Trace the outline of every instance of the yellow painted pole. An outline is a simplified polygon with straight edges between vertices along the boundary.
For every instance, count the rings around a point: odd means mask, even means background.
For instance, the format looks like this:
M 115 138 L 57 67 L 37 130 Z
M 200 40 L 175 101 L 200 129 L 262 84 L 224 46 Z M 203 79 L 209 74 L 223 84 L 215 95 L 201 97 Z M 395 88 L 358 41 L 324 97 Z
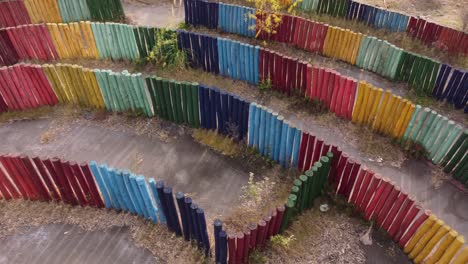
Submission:
M 433 250 L 435 245 L 449 232 L 450 228 L 449 226 L 445 225 L 443 221 L 439 220 L 438 219 L 431 229 L 409 254 L 409 257 L 414 260 L 415 263 L 419 263 L 426 258 L 429 253 Z
M 391 95 L 391 91 L 390 90 L 386 90 L 383 96 L 382 102 L 377 112 L 374 124 L 373 123 L 372 130 L 374 131 L 378 131 L 378 129 L 383 120 L 382 121 L 384 113 Z
M 401 138 L 404 134 L 410 121 L 413 114 L 415 110 L 415 104 L 411 104 L 409 110 L 406 115 L 405 120 L 403 122 L 398 135 L 398 138 Z
M 368 83 L 365 83 L 364 87 L 363 91 L 364 89 L 362 104 L 362 108 L 360 114 L 358 118 L 358 123 L 362 125 L 368 113 L 366 113 L 367 107 L 370 102 L 369 103 L 369 99 L 370 89 Z
M 398 119 L 401 115 L 403 109 L 406 104 L 407 100 L 402 98 L 401 96 L 397 96 L 395 102 L 395 107 L 390 113 L 390 119 L 387 124 L 384 133 L 387 135 L 393 136 L 393 131 L 398 121 Z
M 381 121 L 377 129 L 378 132 L 383 133 L 385 130 L 386 125 L 388 121 L 391 111 L 395 104 L 396 96 L 390 93 L 390 96 L 386 106 L 383 114 L 381 118 Z
M 426 232 L 429 231 L 432 226 L 437 219 L 435 215 L 430 215 L 418 229 L 416 233 L 412 237 L 404 248 L 404 253 L 409 254 L 413 249 Z
M 367 36 L 361 33 L 357 33 L 357 39 L 355 49 L 353 52 L 352 59 L 351 58 L 351 62 L 354 66 L 356 63 L 359 52 L 359 50 L 363 36 Z
M 465 247 L 460 253 L 454 260 L 452 263 L 453 264 L 464 264 L 468 263 L 468 247 Z
M 455 239 L 458 235 L 458 234 L 455 230 L 451 230 L 443 239 L 436 250 L 431 255 L 428 259 L 423 262 L 426 264 L 435 264 L 442 256 L 446 250 Z
M 358 85 L 357 92 L 357 97 L 353 111 L 352 118 L 352 122 L 356 123 L 358 122 L 358 118 L 360 114 L 360 112 L 362 108 L 362 104 L 364 89 L 363 87 L 365 86 L 365 81 L 360 81 Z
M 372 128 L 372 127 L 375 122 L 377 111 L 378 110 L 382 100 L 383 96 L 383 89 L 379 88 L 375 88 L 373 89 L 374 95 L 374 97 L 371 108 L 370 109 L 367 122 L 370 128 Z
M 465 242 L 465 240 L 463 236 L 458 236 L 450 245 L 444 253 L 438 263 L 450 263 L 450 262 L 457 252 L 463 245 Z

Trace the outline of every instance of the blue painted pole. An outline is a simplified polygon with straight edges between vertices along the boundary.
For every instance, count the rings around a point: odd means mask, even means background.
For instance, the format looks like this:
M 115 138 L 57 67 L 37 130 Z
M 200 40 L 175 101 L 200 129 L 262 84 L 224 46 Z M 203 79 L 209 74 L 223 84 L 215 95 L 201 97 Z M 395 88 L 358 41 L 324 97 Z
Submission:
M 246 52 L 247 51 L 246 46 L 247 48 L 246 44 L 242 43 L 241 43 L 239 47 L 240 51 L 239 60 L 239 70 L 240 72 L 239 79 L 243 81 L 247 81 L 246 75 L 246 71 L 248 71 L 248 65 L 247 60 L 248 60 Z
M 191 215 L 191 211 L 192 199 L 189 197 L 185 197 L 184 200 L 184 207 L 185 213 L 187 217 L 189 232 L 189 236 L 190 240 L 192 240 L 196 239 L 193 220 Z
M 265 116 L 266 112 L 264 108 L 260 108 L 260 121 L 259 126 L 260 124 L 259 139 L 259 152 L 263 155 L 264 152 L 265 154 L 265 141 L 266 127 L 266 123 Z
M 120 189 L 119 182 L 116 172 L 114 168 L 108 168 L 108 174 L 112 183 L 116 195 L 122 210 L 127 211 L 129 211 L 129 207 L 128 207 L 126 202 L 123 196 L 123 189 Z
M 198 207 L 196 204 L 192 203 L 190 207 L 191 211 L 192 223 L 193 228 L 194 226 L 195 240 L 196 238 L 198 248 L 200 249 L 203 247 L 202 234 L 200 233 L 199 222 L 197 213 Z
M 285 167 L 289 168 L 291 165 L 293 154 L 293 150 L 296 133 L 296 130 L 298 130 L 294 127 L 289 127 L 288 129 L 288 133 L 286 147 L 286 148 Z
M 120 170 L 119 170 L 115 172 L 115 178 L 121 195 L 124 202 L 124 206 L 125 206 L 124 210 L 129 211 L 132 213 L 136 213 L 136 211 L 134 211 L 133 205 L 130 199 L 130 197 L 125 187 L 125 185 L 123 177 L 123 172 Z
M 215 247 L 215 263 L 219 263 L 220 262 L 221 250 L 220 238 L 219 237 L 220 233 L 222 230 L 222 223 L 220 219 L 215 219 L 213 224 L 214 228 Z
M 100 172 L 105 183 L 109 190 L 110 195 L 114 209 L 118 211 L 122 209 L 121 208 L 119 201 L 117 197 L 116 191 L 114 188 L 113 182 L 112 181 L 108 173 L 107 167 L 105 164 L 101 164 L 99 167 Z
M 275 151 L 274 160 L 279 163 L 280 161 L 280 153 L 282 133 L 283 124 L 284 118 L 283 116 L 279 116 L 277 119 L 276 123 L 275 132 Z
M 259 137 L 260 131 L 260 120 L 261 110 L 261 106 L 256 106 L 255 118 L 254 125 L 254 145 L 255 149 L 259 150 L 260 135 Z
M 269 156 L 269 154 L 271 151 L 270 139 L 271 135 L 270 133 L 272 120 L 272 112 L 269 108 L 266 112 L 265 121 L 266 121 L 265 130 L 265 138 L 264 142 L 265 146 L 265 151 L 261 154 L 264 156 Z
M 101 174 L 98 168 L 96 161 L 91 161 L 89 164 L 91 170 L 94 176 L 99 187 L 100 192 L 102 195 L 104 199 L 105 206 L 108 210 L 112 208 L 112 203 L 108 188 L 105 183 Z
M 251 148 L 252 147 L 254 146 L 255 128 L 255 118 L 257 107 L 256 108 L 256 103 L 251 103 L 249 109 L 249 123 L 248 144 Z
M 283 122 L 282 126 L 280 143 L 279 162 L 283 167 L 286 167 L 286 153 L 287 141 L 287 137 L 289 126 L 286 122 Z
M 298 163 L 298 159 L 299 155 L 300 147 L 302 136 L 302 132 L 300 129 L 296 129 L 296 132 L 294 141 L 293 156 L 293 167 L 297 167 Z
M 169 210 L 169 215 L 170 213 L 172 223 L 175 230 L 174 231 L 177 236 L 181 236 L 183 234 L 182 233 L 177 212 L 176 207 L 175 209 L 174 198 L 172 192 L 172 188 L 168 187 L 165 187 L 164 190 L 165 201 L 167 206 Z
M 142 214 L 140 214 L 140 216 L 148 219 L 149 217 L 149 215 L 146 209 L 146 207 L 144 203 L 142 195 L 139 189 L 138 184 L 136 180 L 136 175 L 132 174 L 131 174 L 129 180 L 130 178 L 130 183 L 132 187 L 135 198 L 136 203 L 137 202 Z
M 270 120 L 269 135 L 269 142 L 268 144 L 270 149 L 269 150 L 269 155 L 270 159 L 274 160 L 275 146 L 275 138 L 276 126 L 278 115 L 277 113 L 272 113 Z
M 138 202 L 137 197 L 132 186 L 132 184 L 130 178 L 131 174 L 127 169 L 123 174 L 124 185 L 129 195 L 130 200 L 132 204 L 134 210 L 136 215 L 141 215 L 143 214 L 143 210 Z
M 253 83 L 256 85 L 260 84 L 259 83 L 259 46 L 255 46 L 254 48 L 253 61 L 253 73 L 252 71 L 253 77 Z
M 164 224 L 168 224 L 167 223 L 166 217 L 162 208 L 161 200 L 159 199 L 158 192 L 156 188 L 156 183 L 154 179 L 150 177 L 149 182 L 151 191 L 157 207 L 158 218 L 160 223 Z
M 157 210 L 154 205 L 150 196 L 146 182 L 144 177 L 140 175 L 136 177 L 136 181 L 144 202 L 146 210 L 147 210 L 149 217 L 154 224 L 158 223 L 157 216 Z
M 176 199 L 179 211 L 181 216 L 183 232 L 184 240 L 189 241 L 190 239 L 190 231 L 188 219 L 186 214 L 184 200 L 185 202 L 185 195 L 181 192 L 177 192 L 176 195 Z
M 205 251 L 205 255 L 206 257 L 210 256 L 210 246 L 207 229 L 205 214 L 203 209 L 199 208 L 198 208 L 196 212 L 197 214 L 200 231 L 201 236 L 203 244 Z
M 223 264 L 227 264 L 227 235 L 225 231 L 221 230 L 219 233 L 220 252 L 220 258 L 219 263 Z

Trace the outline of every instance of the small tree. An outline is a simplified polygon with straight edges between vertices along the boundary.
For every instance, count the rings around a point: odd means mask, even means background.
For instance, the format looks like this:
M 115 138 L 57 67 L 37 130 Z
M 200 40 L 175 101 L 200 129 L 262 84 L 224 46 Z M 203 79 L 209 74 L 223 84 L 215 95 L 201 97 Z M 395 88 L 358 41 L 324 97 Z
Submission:
M 256 37 L 258 37 L 261 33 L 265 33 L 273 35 L 277 33 L 277 29 L 281 23 L 282 19 L 282 16 L 280 12 L 284 11 L 289 14 L 293 13 L 294 9 L 303 0 L 247 0 L 247 2 L 254 4 L 257 11 L 256 14 L 249 14 L 249 18 L 256 20 L 256 27 L 252 27 L 251 30 L 256 30 Z

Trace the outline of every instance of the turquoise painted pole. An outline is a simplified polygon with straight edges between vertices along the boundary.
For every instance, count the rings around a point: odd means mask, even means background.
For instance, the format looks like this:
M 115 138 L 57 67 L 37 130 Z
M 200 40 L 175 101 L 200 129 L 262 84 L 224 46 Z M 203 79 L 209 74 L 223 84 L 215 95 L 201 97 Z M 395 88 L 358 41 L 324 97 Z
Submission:
M 418 116 L 421 109 L 421 107 L 420 105 L 416 105 L 415 109 L 409 123 L 405 132 L 403 136 L 403 140 L 405 141 L 408 140 L 409 135 L 411 132 L 413 128 L 415 121 Z
M 422 125 L 423 125 L 425 121 L 427 116 L 431 110 L 430 109 L 426 107 L 421 113 L 419 117 L 416 121 L 413 131 L 410 137 L 410 138 L 414 143 L 416 140 L 421 131 Z
M 449 148 L 453 144 L 455 139 L 459 136 L 461 131 L 462 131 L 462 127 L 459 125 L 456 126 L 452 128 L 449 135 L 445 141 L 441 146 L 440 149 L 433 159 L 434 160 L 432 160 L 434 164 L 439 164 L 444 156 L 445 156 Z
M 218 54 L 220 69 L 220 74 L 224 76 L 225 76 L 224 61 L 223 54 L 224 46 L 223 48 L 223 43 L 224 39 L 222 38 L 218 38 L 217 40 L 218 50 Z
M 433 146 L 435 141 L 436 141 L 439 134 L 441 130 L 448 122 L 449 121 L 447 117 L 442 117 L 440 121 L 437 123 L 433 133 L 432 134 L 428 140 L 426 150 L 430 152 Z
M 429 131 L 429 129 L 432 125 L 436 116 L 437 116 L 437 112 L 436 112 L 432 110 L 428 115 L 422 127 L 421 126 L 421 131 L 419 135 L 416 138 L 416 142 L 422 144 L 425 138 Z
M 439 124 L 439 130 L 440 128 L 440 124 L 442 116 L 443 115 L 437 114 L 439 115 L 436 115 L 431 125 L 422 142 L 422 144 L 427 151 L 428 149 L 429 141 L 433 141 L 431 139 L 435 136 L 437 136 L 436 132 L 436 128 Z
M 448 121 L 442 129 L 440 134 L 438 138 L 434 138 L 434 142 L 435 141 L 432 149 L 430 152 L 430 158 L 434 160 L 435 156 L 440 149 L 443 143 L 447 138 L 449 135 L 449 134 L 455 125 L 455 122 L 451 120 L 449 121 Z
M 106 185 L 98 168 L 96 161 L 91 161 L 89 164 L 90 168 L 97 183 L 99 188 L 99 190 L 102 195 L 104 200 L 105 206 L 107 209 L 111 209 L 113 207 L 111 198 L 109 192 L 108 188 Z

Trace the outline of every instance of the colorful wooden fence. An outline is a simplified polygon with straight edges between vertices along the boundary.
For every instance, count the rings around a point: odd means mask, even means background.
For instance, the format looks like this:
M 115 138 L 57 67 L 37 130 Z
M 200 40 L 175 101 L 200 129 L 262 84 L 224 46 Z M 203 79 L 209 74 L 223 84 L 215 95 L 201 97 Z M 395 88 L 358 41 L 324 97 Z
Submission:
M 172 188 L 164 185 L 163 181 L 156 181 L 151 177 L 147 182 L 144 176 L 135 174 L 127 170 L 121 170 L 109 167 L 105 164 L 98 165 L 95 161 L 79 163 L 53 158 L 29 157 L 25 155 L 0 155 L 0 197 L 5 200 L 20 199 L 34 201 L 61 202 L 74 206 L 90 206 L 100 208 L 114 209 L 119 212 L 127 212 L 149 220 L 154 224 L 160 223 L 165 225 L 178 236 L 184 236 L 185 240 L 192 240 L 198 242 L 199 247 L 208 257 L 210 248 L 207 232 L 206 221 L 204 211 L 191 201 L 193 199 L 178 191 L 175 195 L 177 203 L 176 207 Z
M 459 109 L 465 108 L 468 113 L 468 72 L 461 70 L 455 69 L 448 65 L 420 55 L 403 50 L 388 42 L 363 34 L 298 17 L 283 14 L 276 34 L 269 34 L 263 31 L 258 34 L 257 39 L 272 40 L 287 43 L 296 47 L 321 54 L 328 57 L 335 58 L 359 67 L 376 73 L 391 80 L 398 81 L 405 81 L 419 93 L 435 97 L 439 100 L 445 100 Z M 239 34 L 244 36 L 255 37 L 255 23 L 265 23 L 266 15 L 249 8 L 241 6 L 219 3 L 219 15 L 217 28 L 227 32 Z M 186 23 L 190 23 L 215 28 L 213 24 L 206 24 L 201 18 L 207 16 L 206 8 L 199 8 L 198 2 L 202 0 L 186 0 L 187 8 L 195 8 L 187 11 Z M 328 2 L 318 1 L 328 10 L 341 10 L 345 1 L 338 0 Z M 391 19 L 396 23 L 401 20 L 395 14 Z M 250 19 L 255 12 L 257 19 Z M 307 5 L 307 0 L 301 4 Z
M 226 121 L 237 122 L 237 134 L 246 136 L 248 145 L 287 168 L 296 168 L 305 173 L 294 181 L 290 196 L 284 206 L 270 211 L 252 230 L 258 227 L 256 242 L 247 247 L 245 238 L 248 232 L 227 237 L 229 254 L 237 259 L 244 259 L 252 247 L 262 247 L 268 238 L 285 229 L 295 215 L 312 206 L 314 198 L 320 195 L 325 185 L 329 184 L 335 191 L 357 206 L 366 220 L 374 220 L 388 232 L 394 240 L 409 252 L 411 258 L 424 259 L 437 243 L 428 243 L 427 239 L 419 237 L 419 228 L 429 215 L 422 213 L 420 208 L 397 187 L 386 179 L 376 175 L 341 151 L 338 147 L 330 145 L 314 135 L 291 126 L 285 119 L 265 107 L 252 103 L 247 103 L 232 96 L 226 96 L 217 89 L 194 84 L 185 84 L 149 77 L 145 79 L 140 75 L 136 74 L 142 84 L 151 83 L 145 102 L 156 107 L 156 113 L 172 121 L 190 123 L 191 110 L 199 112 L 199 126 L 224 132 L 223 125 Z M 167 196 L 172 197 L 172 189 L 150 180 L 150 189 L 142 178 L 125 171 L 116 170 L 93 162 L 88 168 L 80 166 L 86 177 L 85 168 L 92 171 L 105 207 L 132 212 L 155 222 L 162 218 L 163 212 L 169 229 L 187 240 L 193 239 L 209 254 L 209 240 L 206 232 L 190 229 L 195 220 L 205 231 L 204 212 L 182 194 L 176 194 L 182 225 L 178 220 L 174 202 Z M 435 123 L 437 117 L 428 108 L 421 112 L 418 107 L 414 111 L 404 136 L 406 140 L 425 142 L 429 132 L 428 127 L 440 127 L 433 131 L 441 131 L 433 145 L 437 147 L 432 158 L 435 163 L 441 162 L 448 171 L 454 170 L 454 177 L 468 185 L 466 162 L 467 132 L 457 137 L 461 129 L 450 122 L 444 125 L 444 121 Z M 8 177 L 1 175 L 0 194 L 7 199 L 14 197 L 27 197 L 33 199 L 49 199 L 53 192 L 47 179 L 37 179 L 35 170 L 28 172 L 24 169 L 30 165 L 17 165 L 18 158 L 0 159 Z M 66 203 L 84 205 L 91 203 L 86 186 L 76 166 L 68 163 L 57 159 L 44 163 L 49 173 L 44 174 L 38 169 L 42 176 L 51 174 L 61 198 Z M 87 80 L 100 85 L 100 76 L 93 82 L 90 74 L 97 72 L 70 65 L 44 65 L 46 76 L 64 83 L 69 78 L 87 86 Z M 72 98 L 86 96 L 96 99 L 95 90 L 55 86 L 53 91 L 64 89 L 62 94 L 73 94 Z M 450 243 L 451 250 L 437 256 L 429 256 L 438 259 L 452 259 L 462 245 L 462 238 L 458 237 Z M 26 73 L 34 74 L 29 68 L 42 68 L 30 65 L 19 65 L 5 68 L 2 77 L 14 72 L 16 67 Z M 134 82 L 127 79 L 122 86 L 99 87 L 102 95 L 105 88 L 120 93 L 124 86 Z M 393 108 L 387 102 L 384 110 L 378 110 L 370 113 L 391 113 Z M 20 177 L 12 183 L 19 187 L 12 188 L 11 179 L 16 175 L 30 175 L 35 178 Z M 441 240 L 441 232 L 429 235 L 431 240 Z M 148 190 L 159 194 L 153 203 Z M 367 98 L 377 93 L 367 86 Z M 23 83 L 22 89 L 35 89 L 27 83 Z M 363 113 L 358 120 L 370 120 Z M 198 109 L 194 110 L 195 102 L 198 94 Z M 415 251 L 411 244 L 420 245 Z M 135 84 L 133 90 L 140 88 L 140 84 Z M 383 122 L 379 127 L 389 129 Z M 61 79 L 66 71 L 68 77 Z M 138 99 L 131 94 L 129 98 Z M 365 93 L 359 100 L 366 98 Z M 154 96 L 156 103 L 151 103 Z
M 418 39 L 428 46 L 434 46 L 441 50 L 447 51 L 450 53 L 460 53 L 468 56 L 468 33 L 453 29 L 431 22 L 426 19 L 388 10 L 352 0 L 303 0 L 299 6 L 304 11 L 310 11 L 351 20 L 358 21 L 372 27 L 379 29 L 384 29 L 391 32 L 405 32 L 412 37 Z
M 39 1 L 31 0 L 6 0 L 0 2 L 0 28 L 17 26 L 35 23 L 55 23 L 81 21 L 85 20 L 100 21 L 120 21 L 125 17 L 121 0 L 43 0 Z

